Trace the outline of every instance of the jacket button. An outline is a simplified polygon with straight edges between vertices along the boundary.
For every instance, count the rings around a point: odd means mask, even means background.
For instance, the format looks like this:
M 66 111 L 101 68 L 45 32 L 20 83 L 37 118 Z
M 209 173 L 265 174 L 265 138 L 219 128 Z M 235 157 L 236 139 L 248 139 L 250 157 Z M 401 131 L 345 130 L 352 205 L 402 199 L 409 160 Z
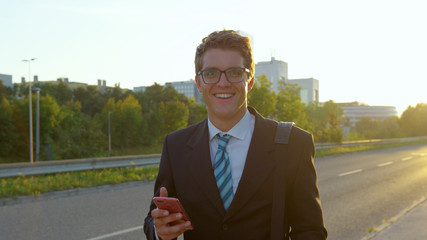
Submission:
M 228 225 L 227 224 L 223 224 L 222 227 L 223 230 L 228 230 Z

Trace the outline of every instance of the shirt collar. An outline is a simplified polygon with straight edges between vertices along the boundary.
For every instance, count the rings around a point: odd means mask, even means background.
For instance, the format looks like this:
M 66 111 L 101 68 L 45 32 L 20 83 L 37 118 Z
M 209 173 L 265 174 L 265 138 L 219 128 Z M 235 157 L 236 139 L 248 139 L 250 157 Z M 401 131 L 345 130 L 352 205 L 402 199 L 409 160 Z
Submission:
M 242 119 L 231 129 L 227 132 L 223 132 L 214 126 L 208 117 L 209 140 L 212 141 L 215 136 L 219 133 L 221 133 L 221 135 L 226 134 L 230 135 L 233 137 L 241 140 L 245 138 L 246 134 L 246 132 L 250 130 L 251 122 L 252 121 L 250 113 L 247 109 L 246 112 Z

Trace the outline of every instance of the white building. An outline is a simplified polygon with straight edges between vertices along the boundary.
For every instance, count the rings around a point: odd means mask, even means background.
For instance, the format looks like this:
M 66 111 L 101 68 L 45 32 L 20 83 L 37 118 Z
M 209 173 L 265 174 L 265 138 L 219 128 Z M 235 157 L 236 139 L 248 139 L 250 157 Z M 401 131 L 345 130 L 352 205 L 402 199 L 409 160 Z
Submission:
M 3 85 L 3 86 L 11 88 L 13 88 L 12 79 L 12 75 L 0 74 L 0 81 L 2 81 Z
M 285 80 L 287 83 L 288 77 L 288 64 L 285 62 L 278 60 L 276 60 L 273 56 L 270 61 L 260 62 L 259 62 L 255 64 L 255 76 L 257 77 L 262 75 L 265 74 L 270 82 L 271 82 L 273 86 L 273 90 L 277 93 L 278 93 L 278 84 L 279 80 Z
M 306 78 L 302 79 L 289 79 L 288 82 L 290 84 L 297 84 L 300 88 L 300 92 L 301 102 L 305 103 L 307 105 L 311 102 L 319 102 L 319 80 L 312 78 Z
M 138 87 L 134 87 L 133 90 L 135 92 L 145 92 L 145 91 L 147 87 L 148 86 L 142 86 Z
M 255 66 L 255 77 L 265 74 L 270 82 L 272 82 L 272 88 L 277 94 L 279 91 L 279 81 L 283 80 L 287 83 L 292 84 L 297 84 L 300 89 L 301 102 L 307 104 L 314 101 L 319 102 L 319 80 L 313 78 L 295 79 L 288 79 L 288 65 L 285 61 L 276 60 L 273 56 L 270 61 L 258 62 Z
M 166 82 L 164 86 L 171 85 L 175 88 L 177 92 L 184 95 L 188 98 L 190 98 L 194 97 L 196 101 L 196 102 L 201 103 L 201 95 L 198 90 L 197 87 L 195 80 L 191 79 L 186 81 Z
M 354 127 L 357 122 L 363 117 L 369 117 L 373 119 L 377 119 L 381 120 L 385 119 L 389 117 L 397 117 L 398 113 L 395 106 L 371 106 L 363 103 L 355 102 L 349 103 L 339 103 L 344 111 L 344 118 L 348 118 L 351 126 Z

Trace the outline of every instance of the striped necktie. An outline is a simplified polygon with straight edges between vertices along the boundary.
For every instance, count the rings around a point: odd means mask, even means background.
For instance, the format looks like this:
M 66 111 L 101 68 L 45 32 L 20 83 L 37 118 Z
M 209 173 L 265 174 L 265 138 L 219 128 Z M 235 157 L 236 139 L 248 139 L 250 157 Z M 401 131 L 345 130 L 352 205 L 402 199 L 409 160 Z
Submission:
M 222 138 L 218 133 L 216 136 L 218 140 L 218 149 L 215 156 L 214 165 L 214 172 L 217 184 L 224 207 L 226 212 L 232 201 L 233 197 L 233 189 L 232 182 L 231 169 L 229 161 L 229 157 L 226 151 L 226 146 L 231 137 L 230 135 L 224 135 Z

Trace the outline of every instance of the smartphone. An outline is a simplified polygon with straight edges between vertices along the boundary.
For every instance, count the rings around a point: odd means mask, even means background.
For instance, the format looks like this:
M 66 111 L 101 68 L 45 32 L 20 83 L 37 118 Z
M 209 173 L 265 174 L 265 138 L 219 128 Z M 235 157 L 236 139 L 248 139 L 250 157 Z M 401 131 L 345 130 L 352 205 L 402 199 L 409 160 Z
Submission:
M 159 209 L 166 210 L 167 210 L 171 213 L 181 213 L 183 217 L 183 219 L 179 222 L 189 221 L 191 221 L 190 220 L 183 207 L 177 198 L 161 197 L 154 197 L 153 200 L 156 205 Z

